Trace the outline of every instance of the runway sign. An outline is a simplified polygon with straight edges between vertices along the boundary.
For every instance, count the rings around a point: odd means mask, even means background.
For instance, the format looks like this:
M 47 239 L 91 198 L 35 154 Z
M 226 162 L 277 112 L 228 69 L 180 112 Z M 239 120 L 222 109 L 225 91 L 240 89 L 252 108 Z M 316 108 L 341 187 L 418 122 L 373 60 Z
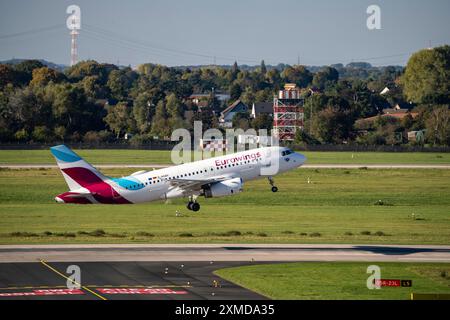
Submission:
M 35 290 L 28 292 L 18 292 L 0 293 L 0 297 L 10 297 L 29 296 L 45 296 L 66 295 L 83 295 L 86 293 L 85 292 L 79 289 L 47 289 L 43 290 Z
M 97 288 L 96 290 L 101 293 L 104 294 L 135 294 L 139 295 L 156 294 L 188 294 L 188 292 L 183 290 L 174 290 L 166 288 Z
M 375 280 L 375 284 L 380 287 L 412 287 L 412 280 L 401 280 L 385 279 L 381 279 L 379 280 Z

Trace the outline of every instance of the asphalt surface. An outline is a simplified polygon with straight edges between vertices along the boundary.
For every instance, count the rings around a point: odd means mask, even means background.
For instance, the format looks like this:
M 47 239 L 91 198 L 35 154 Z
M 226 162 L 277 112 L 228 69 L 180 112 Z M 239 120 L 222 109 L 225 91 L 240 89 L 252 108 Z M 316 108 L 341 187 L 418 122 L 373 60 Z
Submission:
M 407 262 L 450 262 L 450 246 L 404 245 L 359 245 L 273 244 L 158 244 L 151 245 L 142 244 L 93 244 L 89 245 L 0 245 L 0 263 L 15 262 L 35 262 L 42 259 L 51 262 L 68 262 L 73 261 L 86 262 L 139 261 L 143 262 L 178 261 L 194 261 L 198 262 L 207 261 L 262 262 L 305 261 L 378 261 Z
M 446 170 L 450 169 L 450 164 L 437 164 L 433 165 L 429 164 L 305 164 L 299 168 L 314 169 L 357 169 L 361 168 L 376 169 L 446 169 Z M 126 168 L 156 169 L 169 167 L 172 165 L 158 164 L 135 164 L 131 165 L 127 164 L 106 164 L 102 165 L 95 165 L 96 168 L 101 169 Z M 15 165 L 0 165 L 0 168 L 7 169 L 19 169 L 58 168 L 57 165 L 51 164 L 19 164 Z
M 69 262 L 50 263 L 45 261 L 32 263 L 0 263 L 0 300 L 14 300 L 19 299 L 32 300 L 36 299 L 43 300 L 116 300 L 137 299 L 166 300 L 227 300 L 231 299 L 242 300 L 261 300 L 266 298 L 253 292 L 219 278 L 211 273 L 215 270 L 227 267 L 241 266 L 249 263 L 227 262 L 212 263 L 208 262 Z M 80 268 L 80 280 L 74 285 L 79 285 L 79 289 L 75 288 L 67 289 L 68 278 L 74 271 L 67 272 L 67 268 L 74 265 Z
M 240 244 L 231 245 L 189 244 L 146 245 L 126 244 L 99 244 L 95 245 L 0 245 L 0 300 L 23 299 L 92 299 L 102 300 L 117 299 L 196 300 L 211 299 L 257 300 L 266 298 L 216 276 L 212 273 L 221 268 L 268 263 L 276 263 L 290 261 L 350 261 L 373 262 L 391 261 L 396 262 L 450 262 L 450 246 L 402 245 L 350 245 Z M 69 281 L 74 269 L 68 270 L 69 265 L 80 269 L 80 278 L 74 283 Z M 80 287 L 68 289 L 67 282 Z

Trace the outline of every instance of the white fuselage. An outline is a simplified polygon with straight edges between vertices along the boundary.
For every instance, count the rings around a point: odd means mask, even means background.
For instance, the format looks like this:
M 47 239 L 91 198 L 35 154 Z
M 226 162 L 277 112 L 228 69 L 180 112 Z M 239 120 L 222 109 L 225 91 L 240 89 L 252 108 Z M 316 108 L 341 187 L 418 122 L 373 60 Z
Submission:
M 200 195 L 203 190 L 200 189 L 194 192 L 190 191 L 187 193 L 183 187 L 175 185 L 171 182 L 185 180 L 191 182 L 197 180 L 199 181 L 217 178 L 241 178 L 243 182 L 265 177 L 273 176 L 301 166 L 305 161 L 305 157 L 300 154 L 291 152 L 289 155 L 283 155 L 283 152 L 290 149 L 280 147 L 266 147 L 232 154 L 179 165 L 157 170 L 135 174 L 122 179 L 132 178 L 135 183 L 126 185 L 118 183 L 119 178 L 108 181 L 123 197 L 134 203 L 148 202 L 160 199 L 168 199 L 196 195 Z

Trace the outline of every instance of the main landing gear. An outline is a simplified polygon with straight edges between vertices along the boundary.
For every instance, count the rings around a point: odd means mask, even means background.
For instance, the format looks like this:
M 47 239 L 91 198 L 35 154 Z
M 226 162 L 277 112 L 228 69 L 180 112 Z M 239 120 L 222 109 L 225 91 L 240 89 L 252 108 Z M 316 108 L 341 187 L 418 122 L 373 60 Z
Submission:
M 196 197 L 192 196 L 190 198 L 189 196 L 189 201 L 187 205 L 187 209 L 192 211 L 197 212 L 200 210 L 200 204 L 197 202 Z
M 269 182 L 272 187 L 271 189 L 273 193 L 274 193 L 278 192 L 278 188 L 274 185 L 274 181 L 272 177 L 268 177 Z

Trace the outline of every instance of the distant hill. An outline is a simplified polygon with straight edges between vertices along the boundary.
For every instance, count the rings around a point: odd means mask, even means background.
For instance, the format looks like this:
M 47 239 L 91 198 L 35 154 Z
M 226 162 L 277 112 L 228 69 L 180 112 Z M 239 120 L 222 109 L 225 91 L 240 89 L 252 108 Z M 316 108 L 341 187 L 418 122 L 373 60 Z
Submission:
M 0 61 L 1 64 L 6 64 L 15 65 L 27 60 L 37 60 L 39 61 L 46 66 L 52 69 L 62 72 L 69 66 L 61 64 L 56 64 L 52 62 L 47 61 L 43 59 L 9 59 L 11 60 Z

